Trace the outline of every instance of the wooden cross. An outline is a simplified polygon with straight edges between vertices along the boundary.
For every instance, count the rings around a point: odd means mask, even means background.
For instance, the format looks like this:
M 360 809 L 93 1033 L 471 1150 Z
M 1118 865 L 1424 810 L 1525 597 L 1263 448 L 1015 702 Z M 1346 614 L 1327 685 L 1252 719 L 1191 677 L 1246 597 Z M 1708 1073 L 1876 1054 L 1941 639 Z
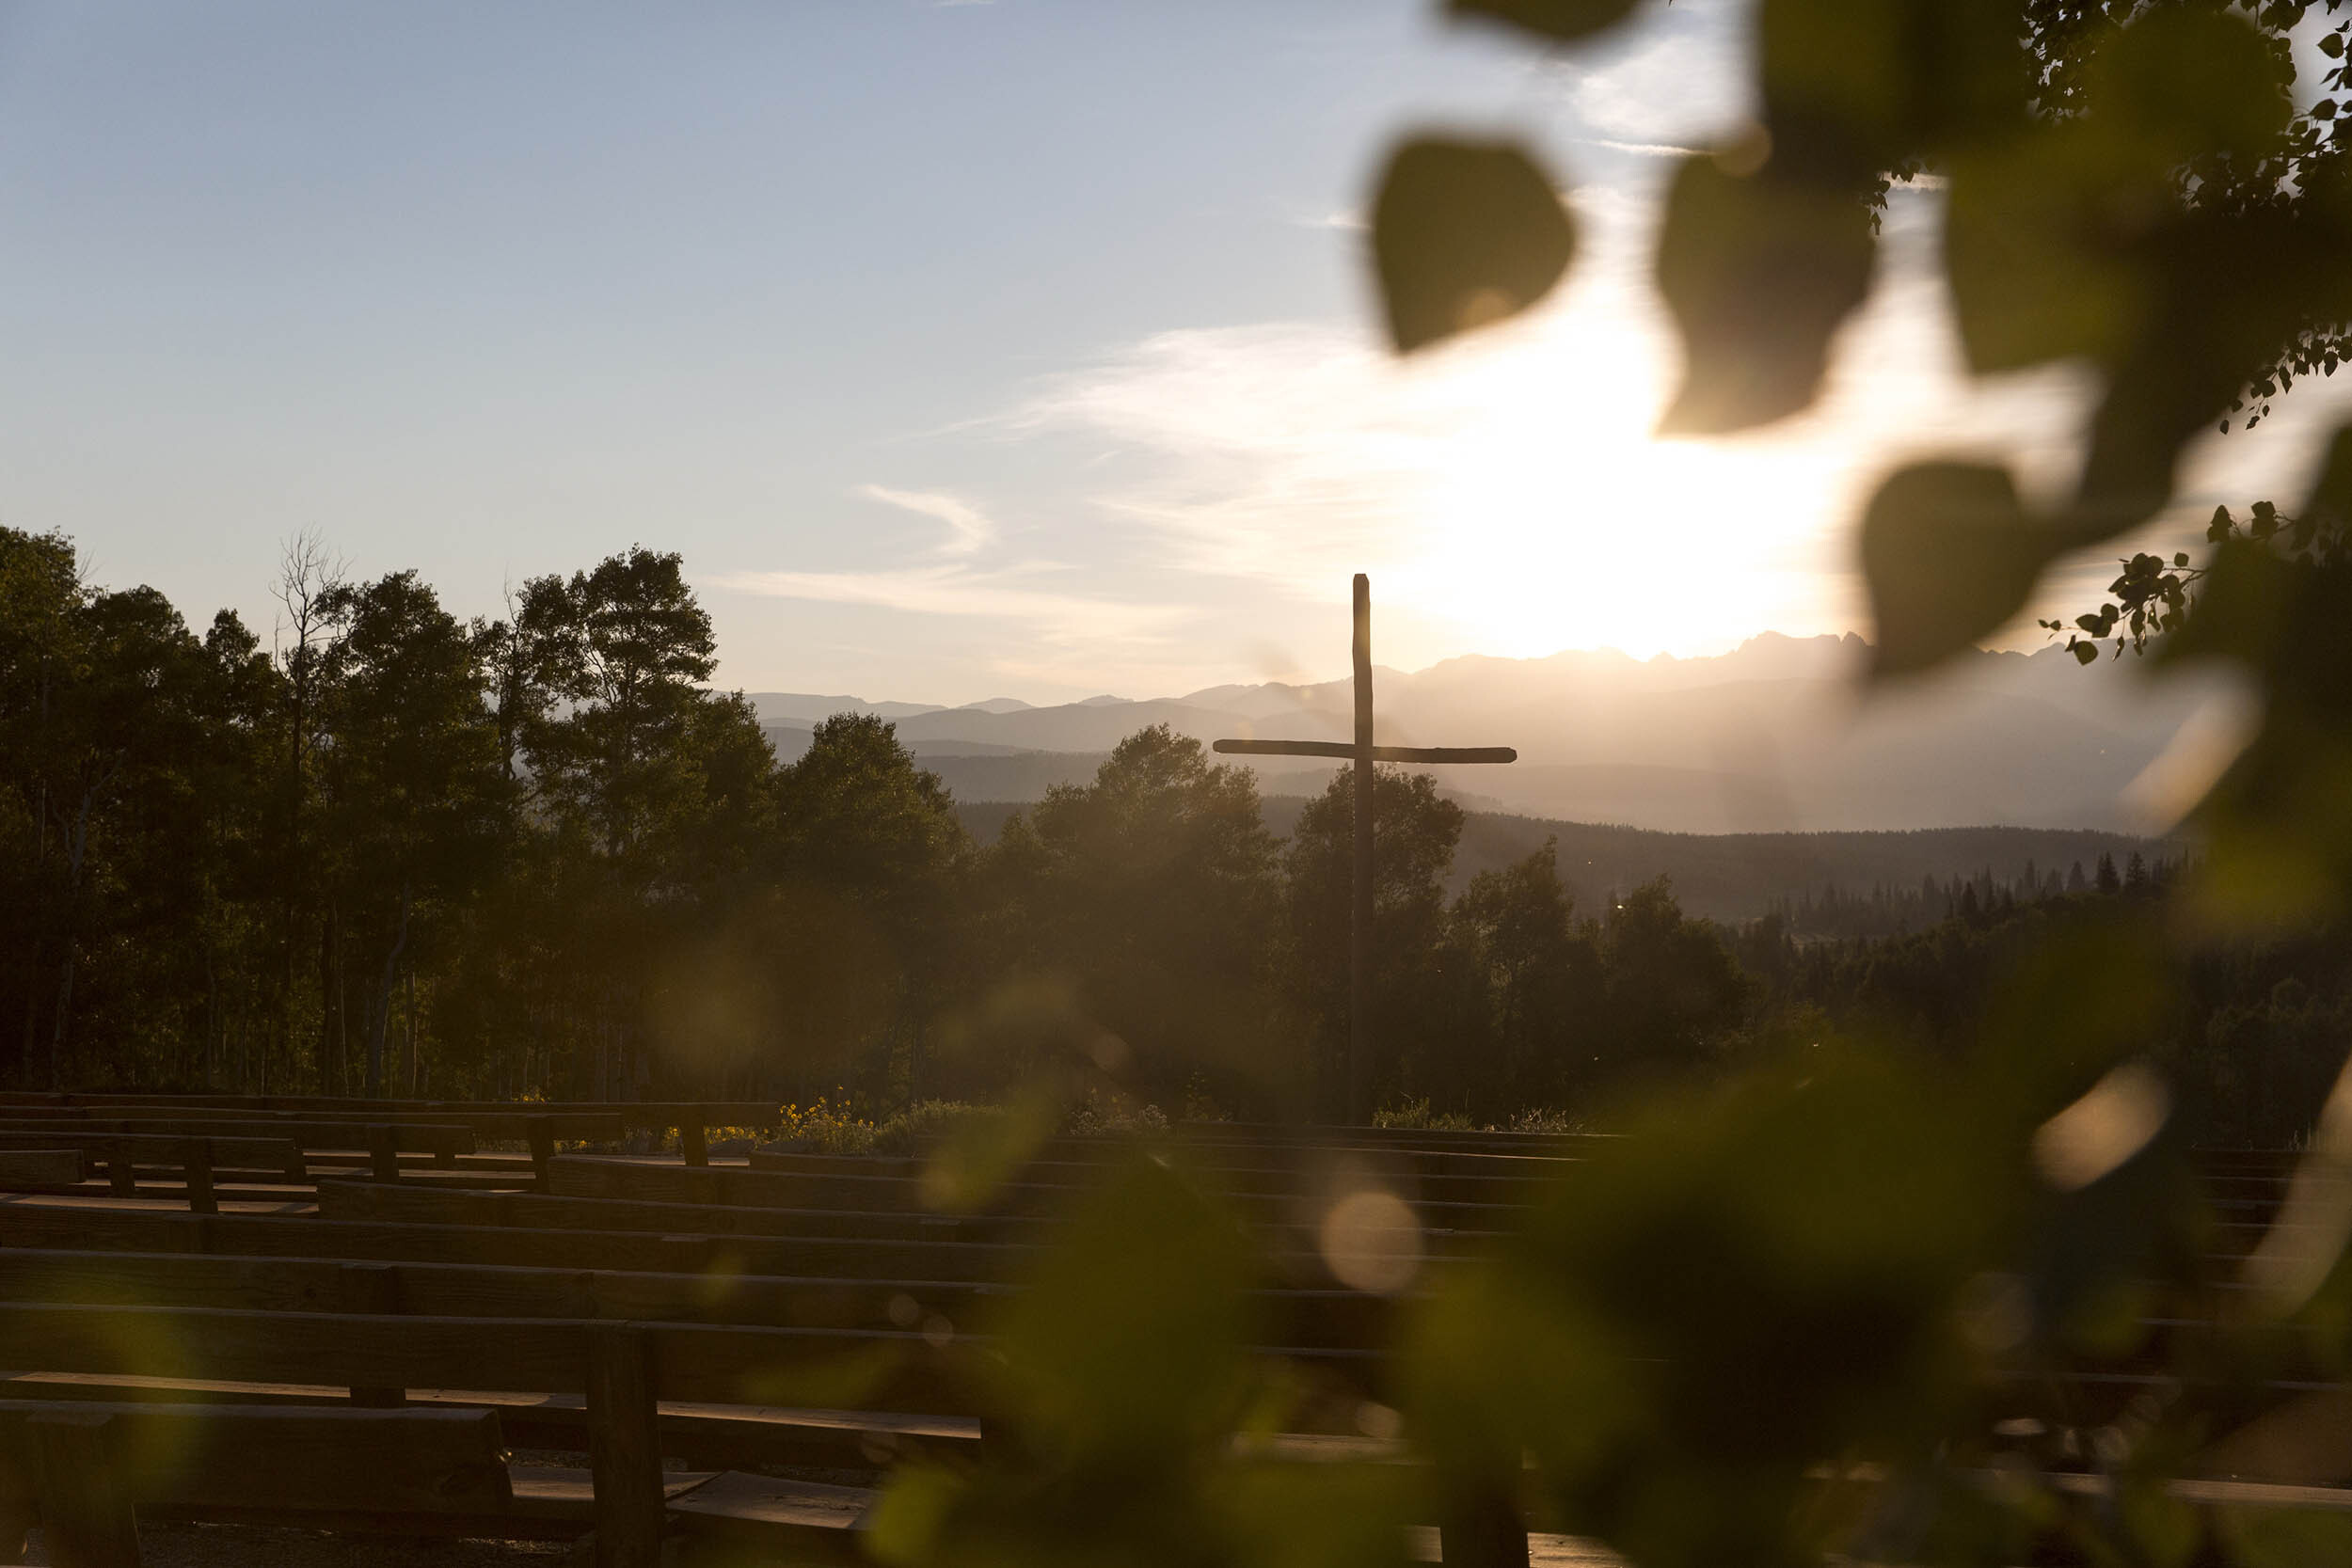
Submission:
M 1424 748 L 1378 746 L 1374 743 L 1369 578 L 1362 573 L 1353 578 L 1353 635 L 1354 742 L 1219 739 L 1213 744 L 1218 753 L 1325 757 L 1352 760 L 1354 768 L 1353 857 L 1346 1113 L 1351 1125 L 1368 1121 L 1369 1028 L 1371 1014 L 1371 946 L 1374 902 L 1374 765 L 1377 762 L 1428 764 L 1516 762 L 1514 748 Z

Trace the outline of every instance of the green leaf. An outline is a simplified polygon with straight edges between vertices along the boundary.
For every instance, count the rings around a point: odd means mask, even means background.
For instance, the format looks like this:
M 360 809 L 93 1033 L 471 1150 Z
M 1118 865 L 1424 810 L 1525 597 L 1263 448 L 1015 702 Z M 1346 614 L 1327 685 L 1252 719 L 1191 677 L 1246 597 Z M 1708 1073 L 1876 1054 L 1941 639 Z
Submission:
M 1503 23 L 1543 38 L 1560 41 L 1574 41 L 1611 27 L 1627 18 L 1640 0 L 1448 0 L 1448 10 L 1457 17 L 1469 17 Z
M 2225 1508 L 2217 1512 L 2221 1535 L 2229 1543 L 2231 1560 L 2246 1568 L 2307 1568 L 2312 1564 L 2352 1560 L 2352 1514 L 2282 1508 Z
M 1998 628 L 2021 610 L 2042 570 L 2063 542 L 2053 531 L 2026 515 L 2005 468 L 1950 463 L 1922 463 L 1899 470 L 1882 485 L 1867 511 L 1862 527 L 1862 563 L 1876 620 L 1876 673 L 1880 676 L 1926 669 Z
M 2146 309 L 2152 285 L 2133 258 L 2106 241 L 2098 221 L 2098 192 L 2113 184 L 2101 137 L 2091 128 L 2070 124 L 2046 133 L 2027 144 L 1955 158 L 1949 166 L 1944 252 L 1963 348 L 1971 370 L 1980 374 L 2025 368 L 2062 356 L 2112 359 L 2122 352 Z
M 2099 656 L 2099 649 L 2095 644 L 2085 641 L 2076 641 L 2071 645 L 2072 651 L 2079 665 L 2088 665 L 2096 661 Z
M 2291 63 L 2249 19 L 2232 12 L 2178 7 L 2151 9 L 2095 53 L 2084 88 L 2089 118 L 2105 124 L 2144 168 L 2159 175 L 2192 158 L 2216 152 L 2247 161 L 2269 150 L 2291 119 Z
M 2329 298 L 2340 284 L 2344 236 L 2313 218 L 2251 210 L 2171 220 L 2136 244 L 2138 300 L 2126 344 L 2106 356 L 2108 388 L 2093 420 L 2070 529 L 2080 544 L 2109 537 L 2143 522 L 2169 500 L 2182 448 L 2236 399 L 2298 328 L 2312 300 Z
M 950 1123 L 924 1165 L 919 1189 L 927 1207 L 948 1212 L 976 1212 L 985 1208 L 1057 1128 L 1062 1109 L 1060 1098 L 1042 1085 L 1032 1085 L 1009 1097 L 1001 1114 L 971 1116 Z
M 1575 251 L 1576 230 L 1551 182 L 1524 151 L 1511 145 L 1419 137 L 1397 148 L 1382 178 L 1373 214 L 1374 259 L 1394 345 L 1407 353 L 1517 313 L 1544 296 L 1564 274 Z
M 1668 435 L 1717 435 L 1751 428 L 1803 410 L 1819 394 L 1832 333 L 1867 293 L 1873 252 L 1868 212 L 1857 196 L 1842 189 L 1779 181 L 1769 170 L 1743 178 L 1727 172 L 1715 157 L 1700 154 L 1683 161 L 1669 194 L 1657 262 L 1658 283 L 1679 330 L 1685 356 L 1684 382 L 1660 426 Z
M 1757 21 L 1759 75 L 1776 158 L 1831 180 L 1867 180 L 1912 157 L 1947 152 L 2014 122 L 2024 88 L 2025 55 L 2015 46 L 2016 10 L 1982 0 L 1763 0 Z

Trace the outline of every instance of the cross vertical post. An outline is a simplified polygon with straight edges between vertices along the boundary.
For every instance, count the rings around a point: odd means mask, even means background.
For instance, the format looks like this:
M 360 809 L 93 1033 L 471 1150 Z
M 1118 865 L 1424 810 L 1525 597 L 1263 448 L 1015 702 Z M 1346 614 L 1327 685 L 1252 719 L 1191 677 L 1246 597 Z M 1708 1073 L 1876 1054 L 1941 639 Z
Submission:
M 1350 937 L 1349 1028 L 1345 1114 L 1351 1125 L 1366 1122 L 1370 1050 L 1368 1035 L 1371 1011 L 1372 938 L 1375 897 L 1374 822 L 1375 797 L 1375 791 L 1373 678 L 1370 643 L 1370 594 L 1368 575 L 1359 573 L 1353 578 L 1353 620 L 1352 641 L 1355 758 Z
M 1212 749 L 1223 754 L 1307 756 L 1345 760 L 1353 764 L 1353 804 L 1349 939 L 1349 1020 L 1343 1095 L 1347 1121 L 1359 1126 L 1368 1119 L 1373 1052 L 1371 1043 L 1373 949 L 1376 863 L 1375 857 L 1375 764 L 1509 763 L 1518 759 L 1512 748 L 1427 748 L 1375 745 L 1370 637 L 1370 588 L 1367 575 L 1354 576 L 1352 641 L 1353 741 L 1218 739 Z

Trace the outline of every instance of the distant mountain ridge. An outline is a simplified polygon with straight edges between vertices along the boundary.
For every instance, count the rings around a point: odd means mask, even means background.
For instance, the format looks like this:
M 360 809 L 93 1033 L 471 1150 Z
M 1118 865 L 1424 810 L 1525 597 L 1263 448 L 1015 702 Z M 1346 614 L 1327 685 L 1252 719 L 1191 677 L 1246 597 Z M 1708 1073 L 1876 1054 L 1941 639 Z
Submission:
M 1438 769 L 1442 785 L 1471 806 L 1529 816 L 1682 832 L 1772 832 L 2007 826 L 2130 831 L 2145 827 L 2123 802 L 2124 791 L 2217 688 L 2189 681 L 2147 682 L 2130 660 L 2080 667 L 2062 650 L 1974 653 L 1931 681 L 1863 693 L 1855 681 L 1869 650 L 1858 636 L 1795 638 L 1766 632 L 1718 657 L 1639 660 L 1613 650 L 1567 652 L 1532 660 L 1464 656 L 1418 672 L 1375 671 L 1378 739 L 1389 744 L 1515 745 L 1518 765 Z M 831 712 L 869 712 L 895 721 L 900 738 L 964 800 L 1035 800 L 1053 783 L 1082 781 L 1122 736 L 1156 722 L 1207 742 L 1223 736 L 1345 740 L 1352 732 L 1351 686 L 1343 681 L 1216 686 L 1180 696 L 1034 706 L 1004 699 L 961 707 L 779 693 L 748 694 L 784 756 L 805 749 L 809 725 Z M 1330 777 L 1330 766 L 1269 758 L 1255 765 L 1268 793 L 1310 794 Z

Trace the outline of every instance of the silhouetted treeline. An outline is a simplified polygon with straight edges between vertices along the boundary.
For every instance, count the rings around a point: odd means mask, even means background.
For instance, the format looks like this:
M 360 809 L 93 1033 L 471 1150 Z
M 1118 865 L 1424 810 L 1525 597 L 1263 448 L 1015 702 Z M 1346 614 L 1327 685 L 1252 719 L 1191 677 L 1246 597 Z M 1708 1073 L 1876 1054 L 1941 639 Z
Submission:
M 2029 858 L 2013 876 L 1999 876 L 1990 866 L 1965 877 L 1923 877 L 1915 886 L 1873 884 L 1867 893 L 1830 882 L 1778 898 L 1768 912 L 1796 938 L 1845 938 L 1903 935 L 1949 919 L 1968 921 L 2010 915 L 2019 907 L 2090 892 L 2138 891 L 2167 886 L 2180 868 L 2174 859 L 2128 851 L 2120 869 L 2112 852 L 2098 853 L 2088 871 L 2079 858 L 2063 870 L 2040 867 Z
M 1800 1046 L 1825 1034 L 1955 1056 L 2020 1022 L 1997 1009 L 2020 971 L 2050 953 L 2095 955 L 2102 941 L 2163 916 L 2160 896 L 2180 867 L 2131 863 L 2097 863 L 2077 880 L 2071 866 L 2053 892 L 2046 875 L 2034 897 L 2014 887 L 1989 897 L 1963 883 L 1954 914 L 1931 926 L 1891 938 L 1800 941 L 1778 915 L 1751 924 L 1735 940 L 1740 962 L 1756 985 L 1757 1034 Z M 2122 1022 L 2133 1046 L 2170 1076 L 2188 1137 L 2209 1146 L 2280 1148 L 2309 1139 L 2352 1041 L 2352 931 L 2340 923 L 2289 936 L 2203 947 L 2144 987 L 2145 1012 Z M 2062 1007 L 2039 1020 L 2042 1051 L 2063 1054 L 2082 1021 L 2062 1016 Z
M 500 617 L 461 624 L 413 572 L 346 582 L 310 544 L 289 550 L 271 646 L 227 611 L 199 633 L 154 590 L 90 587 L 68 541 L 0 529 L 0 1081 L 18 1085 L 596 1098 L 853 1094 L 871 1105 L 1004 1093 L 1043 1069 L 1103 1072 L 1171 1110 L 1270 1117 L 1328 1113 L 1345 1029 L 1351 797 L 1342 774 L 1277 838 L 1249 776 L 1162 727 L 1128 736 L 1086 784 L 1057 787 L 980 847 L 884 721 L 838 716 L 782 767 L 740 696 L 711 691 L 712 632 L 675 556 L 634 548 L 576 573 L 525 581 Z M 1964 1035 L 2006 958 L 2084 910 L 2148 904 L 2175 868 L 2133 856 L 1852 892 L 1805 890 L 1738 933 L 1685 915 L 1662 877 L 1581 908 L 1552 844 L 1461 881 L 1451 877 L 1467 817 L 1423 776 L 1383 772 L 1378 781 L 1375 1092 L 1489 1122 L 1538 1106 L 1588 1116 L 1634 1083 L 1806 1045 L 1823 1030 L 1939 1050 Z M 2273 1143 L 2306 1129 L 2352 1018 L 2352 975 L 2324 944 L 2210 959 L 2154 1044 L 2205 1092 L 2218 1135 Z
M 740 696 L 712 692 L 713 635 L 675 556 L 634 547 L 576 573 L 525 581 L 499 617 L 460 623 L 414 572 L 347 581 L 312 542 L 288 550 L 270 643 L 227 610 L 198 631 L 154 590 L 93 587 L 65 538 L 0 531 L 0 1080 L 14 1084 L 496 1096 L 800 1095 L 841 1085 L 875 1101 L 999 1091 L 1053 1056 L 1087 1058 L 1158 1099 L 1262 1116 L 1311 1111 L 1343 1027 L 1348 797 L 1313 801 L 1287 842 L 1266 831 L 1252 779 L 1162 729 L 1130 736 L 1085 786 L 1057 788 L 981 851 L 969 843 L 938 780 L 915 767 L 886 723 L 843 716 L 820 725 L 806 754 L 781 767 Z M 1549 849 L 1445 892 L 1464 815 L 1420 779 L 1381 779 L 1380 1085 L 1486 1115 L 1574 1098 L 1609 1076 L 1699 1060 L 1744 1007 L 1747 988 L 1714 927 L 1684 920 L 1662 883 L 1596 911 L 1575 910 Z

